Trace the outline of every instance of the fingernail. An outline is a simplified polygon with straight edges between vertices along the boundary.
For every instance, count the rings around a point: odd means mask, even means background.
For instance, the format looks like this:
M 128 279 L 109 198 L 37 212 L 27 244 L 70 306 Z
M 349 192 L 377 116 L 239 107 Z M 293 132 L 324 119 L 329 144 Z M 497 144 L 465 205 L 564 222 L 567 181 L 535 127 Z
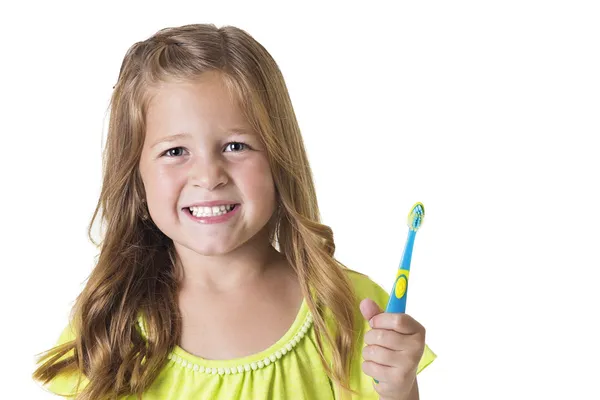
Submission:
M 370 327 L 373 328 L 373 319 L 374 317 L 370 319 L 369 322 Z

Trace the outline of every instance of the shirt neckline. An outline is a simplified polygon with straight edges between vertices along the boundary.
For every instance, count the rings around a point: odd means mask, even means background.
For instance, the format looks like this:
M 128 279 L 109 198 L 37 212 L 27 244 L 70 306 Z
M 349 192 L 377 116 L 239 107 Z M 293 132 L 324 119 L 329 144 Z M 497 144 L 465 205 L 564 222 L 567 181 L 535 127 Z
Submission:
M 298 312 L 292 324 L 283 336 L 273 344 L 264 350 L 247 356 L 223 360 L 218 360 L 206 359 L 188 352 L 178 345 L 174 346 L 168 358 L 186 368 L 203 372 L 225 374 L 247 371 L 253 369 L 261 368 L 274 362 L 293 349 L 304 336 L 312 323 L 312 316 L 308 308 L 305 297 L 303 298 Z M 143 317 L 140 313 L 138 320 L 143 338 L 147 338 L 143 323 Z

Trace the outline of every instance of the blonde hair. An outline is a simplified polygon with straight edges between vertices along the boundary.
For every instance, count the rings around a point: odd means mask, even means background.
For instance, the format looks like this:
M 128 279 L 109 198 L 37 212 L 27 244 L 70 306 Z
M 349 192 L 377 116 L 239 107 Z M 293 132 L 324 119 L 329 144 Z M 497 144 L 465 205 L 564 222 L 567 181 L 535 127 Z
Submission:
M 333 257 L 335 248 L 332 231 L 328 226 L 321 224 L 312 175 L 300 131 L 283 77 L 276 63 L 264 47 L 243 30 L 230 26 L 218 28 L 212 24 L 196 24 L 163 29 L 144 41 L 135 43 L 126 53 L 111 100 L 108 134 L 103 157 L 103 179 L 100 197 L 88 228 L 89 238 L 95 220 L 99 215 L 105 229 L 97 263 L 72 309 L 72 326 L 76 334 L 75 339 L 44 352 L 37 362 L 46 361 L 32 374 L 35 380 L 46 383 L 62 372 L 80 371 L 90 381 L 76 399 L 84 400 L 142 394 L 153 382 L 181 334 L 181 318 L 176 299 L 178 287 L 177 262 L 173 244 L 147 216 L 144 191 L 138 167 L 144 139 L 146 113 L 150 99 L 150 89 L 169 81 L 192 81 L 207 71 L 217 71 L 232 94 L 236 94 L 243 113 L 265 144 L 276 189 L 279 211 L 274 214 L 272 227 L 273 243 L 295 269 L 307 304 L 312 313 L 321 361 L 328 375 L 345 396 L 350 392 L 350 365 L 359 328 L 355 312 L 357 300 L 344 266 Z M 139 311 L 144 314 L 148 338 L 147 342 L 135 327 Z M 328 328 L 325 317 L 329 311 L 335 322 L 335 329 Z M 325 345 L 330 349 L 329 360 Z

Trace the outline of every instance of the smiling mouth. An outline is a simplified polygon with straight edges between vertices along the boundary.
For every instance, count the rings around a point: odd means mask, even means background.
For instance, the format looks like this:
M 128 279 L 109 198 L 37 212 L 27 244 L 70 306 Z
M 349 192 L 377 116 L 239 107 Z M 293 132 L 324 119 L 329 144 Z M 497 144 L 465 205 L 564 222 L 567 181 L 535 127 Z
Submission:
M 229 213 L 233 211 L 240 206 L 237 204 L 231 204 L 229 205 L 214 206 L 202 207 L 185 207 L 186 211 L 191 214 L 195 217 L 212 217 L 221 216 Z

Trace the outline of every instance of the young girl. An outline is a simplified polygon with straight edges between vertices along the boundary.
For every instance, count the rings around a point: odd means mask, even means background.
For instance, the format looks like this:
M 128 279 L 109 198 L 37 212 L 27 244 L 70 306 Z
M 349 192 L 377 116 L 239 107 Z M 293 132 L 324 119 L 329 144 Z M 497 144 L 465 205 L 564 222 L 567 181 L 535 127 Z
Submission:
M 418 400 L 416 375 L 436 357 L 425 344 L 425 329 L 407 314 L 382 313 L 389 295 L 364 275 L 349 270 L 333 257 L 335 247 L 331 229 L 321 223 L 311 172 L 296 118 L 281 72 L 267 51 L 242 29 L 209 25 L 189 25 L 161 30 L 144 42 L 135 43 L 126 54 L 112 98 L 101 195 L 89 228 L 90 240 L 94 220 L 101 214 L 104 229 L 99 258 L 55 347 L 40 355 L 33 377 L 54 393 L 83 400 L 111 398 L 142 399 L 333 399 L 342 398 Z

